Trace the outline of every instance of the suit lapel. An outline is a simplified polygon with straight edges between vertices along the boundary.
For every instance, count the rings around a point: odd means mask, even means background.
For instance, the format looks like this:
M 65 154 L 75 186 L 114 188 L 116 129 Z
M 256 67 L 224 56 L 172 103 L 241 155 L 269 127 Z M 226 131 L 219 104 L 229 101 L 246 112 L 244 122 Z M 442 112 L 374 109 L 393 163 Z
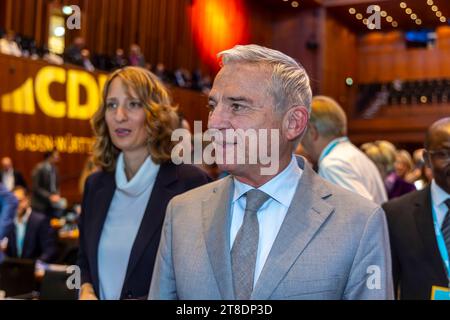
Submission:
M 442 279 L 447 279 L 446 273 L 439 249 L 437 243 L 434 226 L 432 215 L 431 192 L 431 188 L 428 187 L 422 191 L 414 204 L 413 214 L 415 218 L 418 232 L 423 242 L 424 250 L 429 257 L 430 261 L 433 266 L 433 270 L 436 270 L 436 274 Z
M 222 180 L 220 184 L 214 188 L 209 198 L 202 203 L 203 224 L 205 236 L 206 247 L 219 290 L 224 300 L 230 300 L 234 299 L 234 291 L 232 281 L 230 249 L 230 237 L 231 213 L 230 213 L 233 191 L 233 181 L 231 175 Z
M 161 165 L 160 169 L 157 176 L 148 202 L 137 234 L 131 252 L 126 275 L 123 287 L 123 291 L 125 289 L 127 280 L 128 280 L 142 255 L 155 234 L 161 227 L 164 221 L 165 213 L 163 206 L 176 194 L 176 190 L 170 189 L 170 184 L 177 180 L 177 167 L 169 162 Z
M 27 258 L 25 257 L 30 257 L 34 248 L 33 247 L 34 240 L 32 239 L 35 239 L 36 227 L 37 227 L 35 223 L 34 222 L 34 215 L 31 213 L 27 222 L 25 232 L 22 250 L 22 257 Z
M 254 290 L 251 299 L 264 300 L 268 299 L 292 266 L 301 254 L 322 225 L 333 211 L 334 208 L 327 203 L 323 199 L 331 195 L 330 191 L 320 182 L 313 172 L 309 165 L 305 164 L 305 160 L 299 157 L 299 165 L 303 170 L 302 176 L 300 180 L 291 204 L 270 252 Z
M 98 258 L 98 249 L 101 235 L 105 220 L 116 189 L 115 178 L 114 173 L 106 173 L 98 190 L 91 200 L 93 203 L 93 208 L 92 213 L 89 218 L 90 220 L 85 222 L 85 228 L 89 230 L 88 234 L 91 239 L 87 242 L 93 244 L 91 255 L 89 260 L 93 263 L 91 271 L 96 292 L 99 292 Z

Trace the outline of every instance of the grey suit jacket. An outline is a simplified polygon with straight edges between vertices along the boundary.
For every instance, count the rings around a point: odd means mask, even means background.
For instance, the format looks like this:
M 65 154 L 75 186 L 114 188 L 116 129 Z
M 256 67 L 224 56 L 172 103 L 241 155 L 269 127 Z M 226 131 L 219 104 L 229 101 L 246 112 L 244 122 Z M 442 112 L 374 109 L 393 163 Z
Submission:
M 385 214 L 381 208 L 363 197 L 327 182 L 315 174 L 303 158 L 298 158 L 299 166 L 304 170 L 292 202 L 251 296 L 254 300 L 280 299 L 393 299 L 393 290 L 389 241 Z M 234 184 L 231 176 L 174 197 L 168 206 L 148 299 L 219 300 L 235 300 L 232 279 L 229 239 L 231 216 L 230 210 Z

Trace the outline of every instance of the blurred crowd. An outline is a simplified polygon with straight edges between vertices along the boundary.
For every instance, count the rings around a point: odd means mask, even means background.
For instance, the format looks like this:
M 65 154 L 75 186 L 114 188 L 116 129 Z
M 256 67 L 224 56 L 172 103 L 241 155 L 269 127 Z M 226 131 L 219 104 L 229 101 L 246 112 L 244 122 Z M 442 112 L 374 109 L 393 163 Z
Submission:
M 81 37 L 77 37 L 66 49 L 63 55 L 59 55 L 50 51 L 47 46 L 38 47 L 34 39 L 23 35 L 17 34 L 10 30 L 4 31 L 0 29 L 0 53 L 13 56 L 30 58 L 35 60 L 42 59 L 49 63 L 58 65 L 67 64 L 72 64 L 83 68 L 90 72 L 97 70 L 108 72 L 127 66 L 138 66 L 147 69 L 155 74 L 164 82 L 179 87 L 203 92 L 207 95 L 212 85 L 212 80 L 210 75 L 205 74 L 199 69 L 190 71 L 186 68 L 181 67 L 174 70 L 168 70 L 162 62 L 158 62 L 154 64 L 150 63 L 145 57 L 138 44 L 131 44 L 127 51 L 122 48 L 117 48 L 114 55 L 92 53 L 86 46 L 85 39 Z

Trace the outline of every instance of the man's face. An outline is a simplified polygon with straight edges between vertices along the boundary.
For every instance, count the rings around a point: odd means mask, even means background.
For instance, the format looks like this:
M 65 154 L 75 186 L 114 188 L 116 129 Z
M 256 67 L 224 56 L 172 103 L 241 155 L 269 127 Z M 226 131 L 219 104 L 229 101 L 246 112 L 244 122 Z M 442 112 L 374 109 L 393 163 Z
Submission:
M 442 189 L 448 193 L 450 193 L 450 126 L 445 127 L 440 130 L 434 132 L 431 138 L 429 149 L 425 151 L 424 157 L 427 164 L 431 169 L 433 173 L 434 178 L 436 182 Z
M 14 191 L 14 194 L 18 201 L 18 203 L 17 212 L 19 216 L 22 216 L 28 208 L 29 206 L 29 200 L 27 196 L 23 190 L 21 189 L 19 189 Z
M 268 129 L 268 135 L 270 138 L 270 129 L 281 129 L 281 123 L 282 117 L 275 112 L 274 98 L 268 90 L 271 82 L 272 71 L 271 67 L 259 64 L 237 63 L 231 63 L 226 65 L 221 69 L 216 78 L 209 96 L 209 106 L 211 110 L 209 115 L 208 128 L 213 129 L 220 130 L 225 138 L 225 130 L 230 129 L 236 130 L 241 129 L 245 130 L 250 129 L 254 129 L 258 135 L 258 129 Z M 239 164 L 227 162 L 223 164 L 218 163 L 220 169 L 228 172 L 236 176 L 250 176 L 260 174 L 260 164 L 249 164 L 248 158 L 249 156 L 248 144 L 246 144 L 245 156 L 246 164 Z M 215 148 L 221 148 L 223 156 L 231 151 L 236 155 L 238 151 L 238 145 L 236 140 L 226 140 L 217 144 Z M 280 154 L 282 154 L 281 149 L 286 148 L 287 144 L 281 137 L 280 148 Z M 270 139 L 262 139 L 266 141 L 270 140 L 266 150 L 271 150 Z M 263 142 L 258 140 L 258 145 Z

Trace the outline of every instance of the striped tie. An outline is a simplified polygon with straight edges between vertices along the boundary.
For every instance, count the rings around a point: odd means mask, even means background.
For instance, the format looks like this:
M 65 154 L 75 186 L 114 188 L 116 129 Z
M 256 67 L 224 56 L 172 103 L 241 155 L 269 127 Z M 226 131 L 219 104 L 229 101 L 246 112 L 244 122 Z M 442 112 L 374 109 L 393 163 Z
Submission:
M 446 206 L 447 205 L 448 210 L 443 222 L 441 229 L 444 239 L 446 245 L 447 251 L 449 254 L 450 256 L 450 199 L 447 199 L 445 202 Z

